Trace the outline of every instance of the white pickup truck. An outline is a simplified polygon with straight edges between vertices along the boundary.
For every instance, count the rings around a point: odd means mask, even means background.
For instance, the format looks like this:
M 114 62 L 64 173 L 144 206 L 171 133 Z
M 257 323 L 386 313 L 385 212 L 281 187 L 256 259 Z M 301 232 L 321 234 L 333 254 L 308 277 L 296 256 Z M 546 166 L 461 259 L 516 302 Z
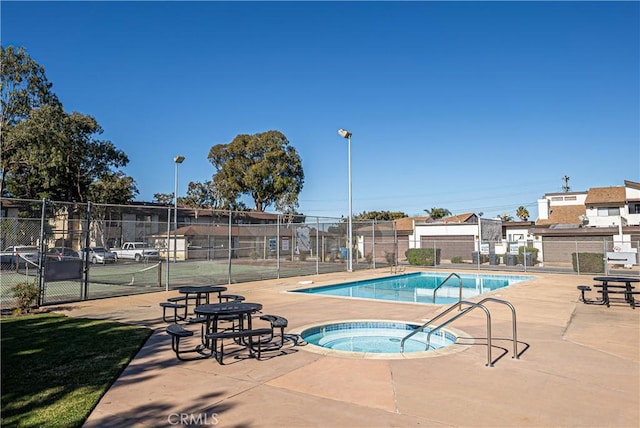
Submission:
M 159 251 L 151 247 L 145 242 L 125 242 L 121 248 L 112 248 L 110 251 L 116 254 L 116 261 L 120 259 L 129 259 L 137 261 L 152 259 L 159 259 Z

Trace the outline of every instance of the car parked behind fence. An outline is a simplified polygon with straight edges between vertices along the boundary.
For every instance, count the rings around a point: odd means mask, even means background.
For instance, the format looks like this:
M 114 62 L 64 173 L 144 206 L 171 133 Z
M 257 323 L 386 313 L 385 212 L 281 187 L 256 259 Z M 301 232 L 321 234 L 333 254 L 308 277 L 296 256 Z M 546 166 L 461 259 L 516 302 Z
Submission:
M 82 249 L 80 253 L 83 261 L 87 252 L 88 254 L 88 261 L 94 264 L 98 263 L 105 264 L 110 263 L 114 263 L 117 261 L 115 253 L 112 252 L 102 247 L 91 247 Z
M 16 267 L 25 267 L 26 263 L 30 263 L 37 266 L 39 258 L 39 250 L 37 246 L 23 245 L 14 245 L 6 248 L 0 255 L 0 263 L 3 269 L 10 269 Z
M 56 247 L 48 249 L 47 254 L 47 259 L 50 260 L 64 261 L 71 260 L 80 260 L 80 255 L 75 251 L 70 248 L 66 247 Z

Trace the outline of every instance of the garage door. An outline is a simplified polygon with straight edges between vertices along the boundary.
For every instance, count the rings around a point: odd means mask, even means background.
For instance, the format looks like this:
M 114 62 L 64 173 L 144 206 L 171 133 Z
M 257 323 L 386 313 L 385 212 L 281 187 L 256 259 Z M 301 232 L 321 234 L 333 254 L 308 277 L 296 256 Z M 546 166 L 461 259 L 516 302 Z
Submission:
M 471 260 L 474 249 L 474 235 L 462 235 L 460 236 L 450 236 L 446 237 L 438 236 L 421 236 L 421 248 L 433 248 L 440 249 L 440 260 L 449 260 L 455 257 L 460 257 L 464 260 Z
M 543 261 L 549 263 L 557 262 L 562 263 L 572 263 L 572 254 L 576 252 L 583 253 L 599 253 L 603 254 L 607 251 L 611 251 L 612 240 L 611 236 L 566 237 L 557 237 L 543 237 L 542 244 L 542 250 Z

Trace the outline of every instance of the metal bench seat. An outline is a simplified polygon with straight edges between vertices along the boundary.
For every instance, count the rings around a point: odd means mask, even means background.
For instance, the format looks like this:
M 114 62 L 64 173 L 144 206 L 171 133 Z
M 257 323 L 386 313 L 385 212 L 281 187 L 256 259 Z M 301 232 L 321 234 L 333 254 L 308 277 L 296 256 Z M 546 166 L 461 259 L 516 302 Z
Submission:
M 288 321 L 286 318 L 276 315 L 267 314 L 260 316 L 260 320 L 264 320 L 269 322 L 271 326 L 271 337 L 267 340 L 263 341 L 263 345 L 269 342 L 273 341 L 274 337 L 275 337 L 274 332 L 275 329 L 280 329 L 279 337 L 280 339 L 279 343 L 273 343 L 275 344 L 268 349 L 279 349 L 283 347 L 285 338 L 284 330 L 288 325 Z
M 168 302 L 161 302 L 159 306 L 163 308 L 163 313 L 162 317 L 163 321 L 168 323 L 171 322 L 177 323 L 179 319 L 180 320 L 185 320 L 187 315 L 187 308 L 186 304 L 180 303 L 171 302 L 167 301 Z M 173 309 L 173 321 L 167 319 L 167 309 Z M 184 309 L 184 315 L 178 315 L 178 309 Z
M 187 358 L 183 357 L 183 355 L 189 353 L 199 352 L 203 349 L 199 346 L 196 346 L 195 348 L 184 351 L 180 350 L 180 340 L 183 338 L 193 336 L 194 332 L 186 329 L 183 325 L 179 324 L 171 324 L 166 327 L 166 331 L 172 338 L 172 349 L 176 355 L 179 360 L 186 361 L 207 358 L 207 355 L 203 355 L 201 354 L 195 357 Z
M 257 328 L 259 329 L 243 330 L 227 330 L 206 334 L 204 338 L 213 342 L 211 350 L 211 355 L 215 357 L 219 364 L 223 365 L 224 351 L 224 339 L 240 339 L 240 343 L 244 343 L 245 348 L 249 351 L 249 356 L 254 357 L 254 352 L 257 353 L 257 359 L 260 359 L 262 350 L 260 336 L 272 335 L 272 329 L 268 328 Z M 218 342 L 220 344 L 220 348 L 218 351 L 217 346 Z M 247 340 L 247 343 L 242 342 L 243 338 Z M 253 346 L 257 346 L 257 349 Z

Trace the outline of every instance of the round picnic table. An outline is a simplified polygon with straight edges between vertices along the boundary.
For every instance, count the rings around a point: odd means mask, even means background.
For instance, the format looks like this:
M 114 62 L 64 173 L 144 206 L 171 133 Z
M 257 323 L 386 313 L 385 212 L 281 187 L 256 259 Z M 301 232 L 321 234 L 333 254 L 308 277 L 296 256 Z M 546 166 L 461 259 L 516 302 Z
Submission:
M 218 322 L 221 320 L 238 322 L 238 329 L 244 329 L 244 320 L 247 319 L 247 329 L 252 329 L 252 314 L 262 309 L 262 304 L 256 303 L 234 302 L 223 302 L 225 303 L 208 304 L 198 305 L 194 310 L 195 314 L 205 317 L 205 321 L 202 335 L 203 339 L 206 333 L 216 333 L 218 330 Z M 203 340 L 203 344 L 208 347 L 210 346 Z
M 235 302 L 226 302 L 222 303 L 197 305 L 193 312 L 198 315 L 201 315 L 207 318 L 207 332 L 217 332 L 217 322 L 221 317 L 225 317 L 225 319 L 232 319 L 236 316 L 240 322 L 246 317 L 249 330 L 251 327 L 251 315 L 256 312 L 260 311 L 262 308 L 262 304 L 257 303 Z
M 228 289 L 224 286 L 218 286 L 210 285 L 208 286 L 184 286 L 178 288 L 178 292 L 185 295 L 185 302 L 188 310 L 188 303 L 191 295 L 195 295 L 195 307 L 204 303 L 209 304 L 210 302 L 210 294 L 214 293 L 218 293 L 218 300 L 220 300 L 220 294 Z

